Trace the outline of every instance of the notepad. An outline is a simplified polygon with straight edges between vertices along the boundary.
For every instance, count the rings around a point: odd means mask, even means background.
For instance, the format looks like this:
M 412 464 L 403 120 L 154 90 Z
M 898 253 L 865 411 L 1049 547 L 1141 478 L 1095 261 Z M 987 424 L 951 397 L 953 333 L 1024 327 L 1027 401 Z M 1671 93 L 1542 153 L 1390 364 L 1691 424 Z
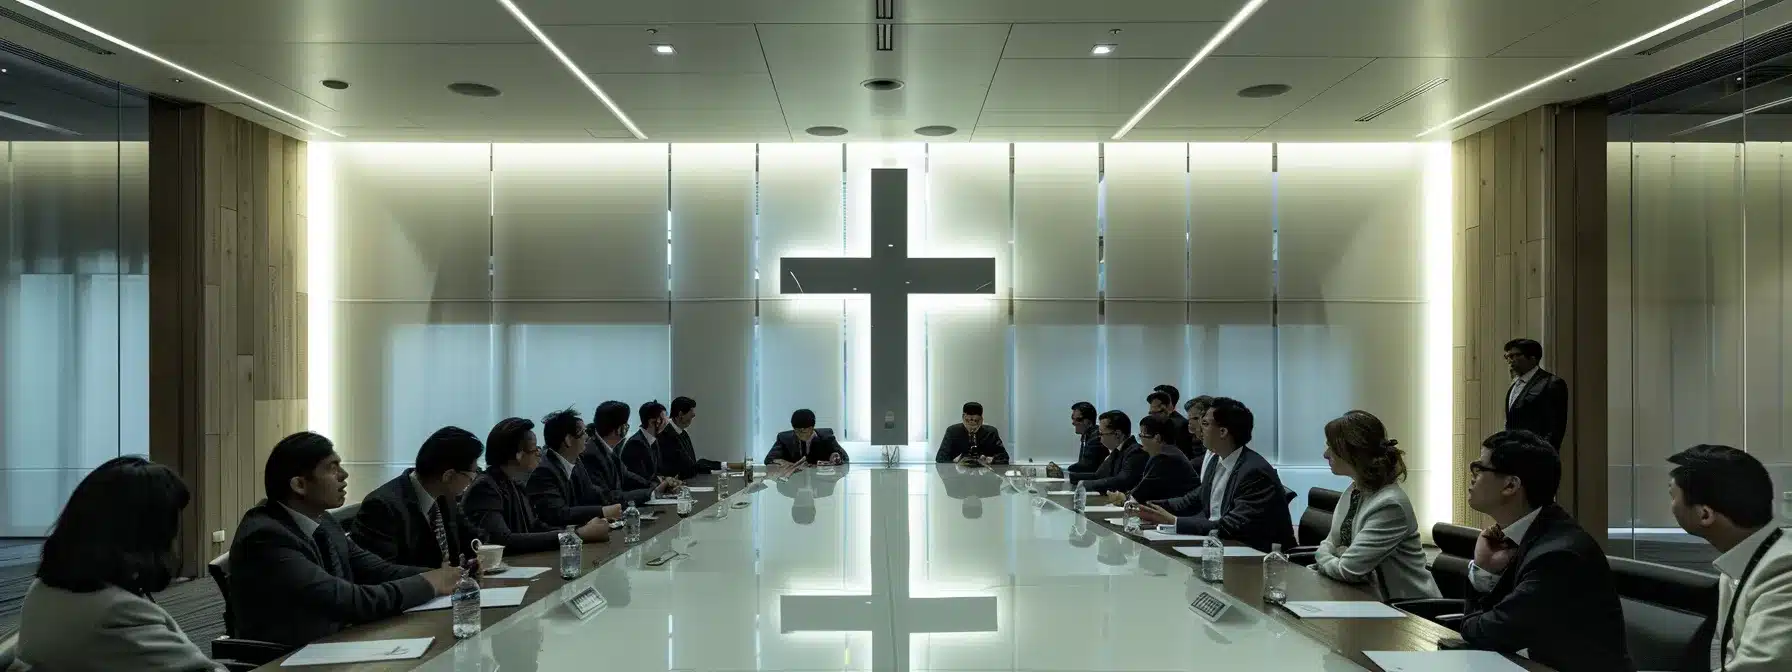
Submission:
M 674 506 L 678 504 L 680 500 L 673 498 L 654 498 L 644 503 L 649 506 Z
M 1283 606 L 1300 618 L 1323 619 L 1374 619 L 1403 618 L 1406 613 L 1377 601 L 1288 601 Z
M 528 589 L 526 586 L 482 588 L 480 592 L 481 608 L 490 608 L 513 607 L 521 605 Z M 451 608 L 451 596 L 440 596 L 419 606 L 407 610 L 407 612 L 416 612 Z
M 1154 529 L 1147 529 L 1138 534 L 1149 541 L 1185 541 L 1205 539 L 1207 535 L 1199 535 L 1168 533 L 1158 531 Z
M 1245 558 L 1261 557 L 1266 554 L 1249 547 L 1227 546 L 1224 550 L 1224 557 Z M 1200 558 L 1204 548 L 1199 546 L 1190 546 L 1186 547 L 1177 547 L 1172 550 L 1187 557 Z
M 510 567 L 502 571 L 485 574 L 482 578 L 489 579 L 498 579 L 521 580 L 529 579 L 534 577 L 549 570 L 549 567 Z
M 1085 508 L 1085 513 L 1119 513 L 1124 511 L 1123 506 L 1107 505 L 1090 505 Z
M 1442 650 L 1438 651 L 1367 651 L 1363 654 L 1387 672 L 1519 672 L 1525 669 L 1498 653 L 1488 651 L 1466 650 Z
M 717 489 L 712 486 L 687 486 L 690 491 L 694 493 L 701 492 L 713 492 Z
M 310 644 L 296 651 L 282 663 L 281 667 L 291 667 L 419 659 L 426 653 L 434 637 L 422 638 Z

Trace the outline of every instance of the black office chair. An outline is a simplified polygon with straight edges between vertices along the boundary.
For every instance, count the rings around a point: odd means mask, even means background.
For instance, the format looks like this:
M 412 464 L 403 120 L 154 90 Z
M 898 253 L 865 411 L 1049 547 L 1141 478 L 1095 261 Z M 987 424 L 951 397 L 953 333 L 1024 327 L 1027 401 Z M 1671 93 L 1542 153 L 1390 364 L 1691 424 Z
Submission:
M 1441 598 L 1426 598 L 1391 601 L 1390 605 L 1454 629 L 1459 626 L 1473 593 L 1468 575 L 1469 563 L 1473 556 L 1475 541 L 1481 532 L 1475 528 L 1438 522 L 1433 528 L 1433 539 L 1440 552 L 1431 562 L 1429 569 L 1440 590 Z
M 1627 558 L 1608 557 L 1624 614 L 1628 651 L 1639 670 L 1709 670 L 1709 652 L 1717 618 L 1718 589 L 1716 576 Z
M 1309 489 L 1308 500 L 1308 510 L 1318 510 L 1328 513 L 1335 513 L 1341 498 L 1341 491 L 1315 487 Z
M 291 651 L 291 647 L 270 642 L 235 638 L 234 623 L 229 597 L 229 553 L 227 552 L 208 562 L 208 573 L 217 585 L 224 604 L 224 620 L 225 636 L 213 641 L 211 657 L 231 670 L 250 670 L 270 662 Z
M 1333 516 L 1341 495 L 1339 491 L 1316 487 L 1309 490 L 1307 507 L 1302 513 L 1296 527 L 1296 547 L 1289 550 L 1289 557 L 1292 562 L 1305 566 L 1315 563 L 1314 555 L 1319 545 L 1329 534 L 1333 520 Z

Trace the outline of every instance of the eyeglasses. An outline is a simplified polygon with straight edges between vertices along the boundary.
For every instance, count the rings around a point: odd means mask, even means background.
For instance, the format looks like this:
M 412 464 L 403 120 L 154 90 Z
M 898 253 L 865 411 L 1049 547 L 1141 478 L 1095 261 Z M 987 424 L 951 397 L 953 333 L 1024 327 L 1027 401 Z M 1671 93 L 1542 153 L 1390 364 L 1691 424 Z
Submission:
M 1471 475 L 1479 475 L 1483 473 L 1492 473 L 1497 475 L 1503 473 L 1496 469 L 1479 461 L 1473 461 L 1468 465 Z

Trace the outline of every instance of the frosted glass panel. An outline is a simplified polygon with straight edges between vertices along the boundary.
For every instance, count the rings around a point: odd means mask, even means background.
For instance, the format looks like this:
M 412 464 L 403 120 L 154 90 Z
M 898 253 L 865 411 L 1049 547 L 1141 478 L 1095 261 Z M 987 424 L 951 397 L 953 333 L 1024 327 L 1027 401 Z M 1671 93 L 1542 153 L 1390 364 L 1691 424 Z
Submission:
M 1275 330 L 1272 324 L 1273 304 L 1265 302 L 1194 303 L 1190 305 L 1190 384 L 1179 387 L 1184 401 L 1202 394 L 1236 398 L 1252 410 L 1256 424 L 1252 446 L 1271 459 L 1275 458 L 1278 445 Z
M 490 296 L 491 207 L 491 145 L 481 144 L 389 143 L 338 143 L 331 151 L 335 195 L 337 299 L 425 300 L 438 299 L 483 300 Z
M 807 408 L 817 413 L 817 427 L 842 428 L 844 420 L 845 345 L 843 338 L 843 299 L 805 298 L 806 299 L 761 302 L 759 386 L 760 436 L 754 438 L 755 446 L 761 446 L 754 459 L 762 457 L 777 432 L 789 429 L 790 414 L 796 409 Z
M 1191 296 L 1198 299 L 1267 300 L 1273 295 L 1272 248 L 1274 203 L 1271 174 L 1273 145 L 1265 143 L 1237 144 L 1195 144 L 1190 144 L 1190 212 Z
M 335 383 L 337 429 L 332 437 L 345 463 L 411 464 L 422 441 L 441 426 L 456 425 L 482 436 L 498 420 L 497 383 L 490 305 L 482 302 L 344 302 L 338 304 Z M 351 499 L 377 487 L 378 483 L 351 483 Z
M 6 422 L 2 430 L 6 446 L 66 446 L 76 442 L 80 427 L 73 417 L 77 402 L 77 383 L 65 373 L 74 370 L 77 353 L 75 334 L 75 276 L 71 274 L 45 275 L 19 274 L 11 302 L 19 319 L 9 319 L 6 328 Z M 9 450 L 5 457 L 8 469 L 45 469 L 76 466 L 77 456 L 54 450 Z M 59 509 L 61 499 L 54 504 Z
M 1423 300 L 1423 221 L 1426 144 L 1377 144 L 1278 144 L 1279 295 L 1284 299 L 1379 300 Z
M 539 144 L 496 144 L 492 161 L 496 200 L 491 246 L 494 263 L 492 286 L 496 299 L 646 299 L 667 297 L 668 146 L 664 144 L 585 143 L 573 145 Z
M 671 395 L 692 397 L 698 404 L 698 419 L 689 430 L 699 456 L 714 459 L 738 460 L 745 446 L 757 445 L 752 436 L 754 400 L 752 380 L 754 340 L 753 302 L 748 301 L 674 302 L 672 309 L 671 351 Z M 670 405 L 670 397 L 661 400 Z
M 784 257 L 817 256 L 839 256 L 843 249 L 843 207 L 842 195 L 843 147 L 835 144 L 766 144 L 759 147 L 759 182 L 758 260 L 760 297 L 779 296 L 780 280 L 779 260 Z
M 598 403 L 614 399 L 635 408 L 650 399 L 671 402 L 671 334 L 665 304 L 532 302 L 497 304 L 496 322 L 501 328 L 506 397 L 503 406 L 512 415 L 540 420 L 542 416 L 569 406 L 578 409 L 588 422 Z
M 752 144 L 676 144 L 672 146 L 671 210 L 672 214 L 672 290 L 674 298 L 750 298 L 754 296 L 752 278 L 754 198 L 756 149 Z
M 1125 411 L 1135 422 L 1147 409 L 1146 396 L 1159 384 L 1172 384 L 1183 390 L 1192 389 L 1186 378 L 1187 366 L 1187 305 L 1183 302 L 1113 301 L 1106 305 L 1106 365 L 1107 395 L 1105 406 L 1098 404 L 1098 411 L 1117 409 Z
M 1006 302 L 978 297 L 957 300 L 948 305 L 937 305 L 926 308 L 926 382 L 927 416 L 924 425 L 928 442 L 936 447 L 945 427 L 959 422 L 964 402 L 975 401 L 983 404 L 985 422 L 994 425 L 1012 441 L 1008 403 L 1009 359 L 1009 328 Z M 924 306 L 934 297 L 911 298 L 912 303 Z
M 1187 251 L 1188 219 L 1187 144 L 1123 143 L 1105 145 L 1106 269 L 1107 297 L 1123 299 L 1180 299 L 1185 297 L 1188 274 Z
M 1281 407 L 1280 428 L 1280 464 L 1324 465 L 1321 432 L 1325 423 L 1351 409 L 1367 410 L 1382 419 L 1392 437 L 1411 447 L 1407 456 L 1410 467 L 1421 468 L 1427 451 L 1417 444 L 1422 438 L 1421 387 L 1411 383 L 1421 377 L 1419 353 L 1423 346 L 1423 305 L 1399 303 L 1284 302 L 1279 305 L 1278 356 Z
M 929 145 L 927 186 L 930 211 L 926 220 L 924 246 L 910 250 L 912 256 L 943 257 L 992 257 L 996 259 L 995 290 L 997 296 L 1006 296 L 1010 285 L 1012 236 L 1009 145 L 985 143 L 952 143 Z
M 1098 377 L 1099 342 L 1095 301 L 1020 301 L 1015 304 L 1014 420 L 1011 427 L 1002 427 L 1009 437 L 1011 455 L 1018 460 L 1073 460 L 1077 454 L 1079 440 L 1069 423 L 1070 406 L 1079 400 L 1096 403 L 1101 381 Z
M 1092 143 L 1066 144 L 1014 144 L 1014 296 L 1030 298 L 1096 298 L 1099 255 L 1097 236 L 1099 173 L 1099 146 Z

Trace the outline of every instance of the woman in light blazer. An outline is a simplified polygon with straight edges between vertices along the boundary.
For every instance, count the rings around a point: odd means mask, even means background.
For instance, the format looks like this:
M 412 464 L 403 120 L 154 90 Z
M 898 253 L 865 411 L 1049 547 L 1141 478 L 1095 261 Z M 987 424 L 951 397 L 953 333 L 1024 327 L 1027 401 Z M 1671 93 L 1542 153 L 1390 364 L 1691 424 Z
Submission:
M 189 504 L 190 493 L 175 471 L 139 457 L 121 457 L 110 460 L 85 477 L 75 489 L 43 547 L 39 570 L 23 601 L 14 670 L 72 671 L 131 670 L 182 672 L 224 670 L 190 641 L 171 617 L 148 596 L 167 587 L 179 564 L 173 549 L 181 511 Z
M 1334 474 L 1350 478 L 1353 482 L 1343 491 L 1328 537 L 1321 543 L 1315 555 L 1314 569 L 1323 575 L 1342 582 L 1367 585 L 1384 600 L 1439 597 L 1439 591 L 1426 565 L 1415 514 L 1399 483 L 1407 475 L 1402 452 L 1395 440 L 1388 438 L 1382 422 L 1369 412 L 1353 410 L 1327 423 L 1324 430 L 1327 447 L 1324 455 Z

